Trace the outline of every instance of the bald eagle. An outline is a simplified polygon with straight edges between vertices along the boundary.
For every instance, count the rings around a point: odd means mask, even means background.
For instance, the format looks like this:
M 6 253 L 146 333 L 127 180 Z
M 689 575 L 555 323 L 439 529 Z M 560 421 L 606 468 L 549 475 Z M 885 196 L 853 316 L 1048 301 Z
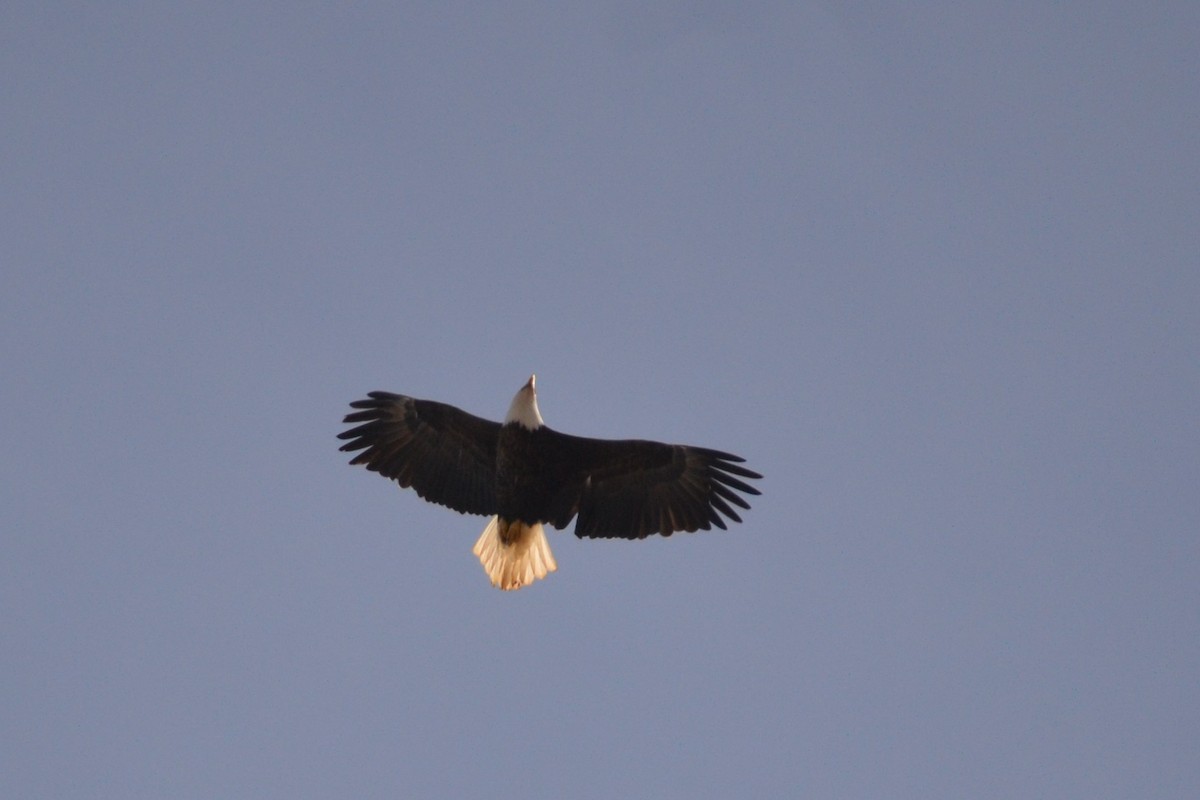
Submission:
M 717 450 L 640 440 L 606 440 L 578 437 L 558 432 L 545 425 L 537 405 L 534 375 L 513 398 L 503 424 L 483 419 L 446 404 L 378 391 L 350 404 L 354 410 L 343 421 L 357 426 L 339 434 L 342 452 L 358 452 L 350 461 L 413 489 L 426 500 L 466 514 L 492 515 L 473 549 L 493 585 L 504 590 L 518 589 L 558 569 L 542 528 L 544 523 L 563 530 L 574 517 L 577 537 L 639 539 L 655 534 L 726 528 L 725 519 L 742 522 L 733 506 L 748 510 L 750 506 L 740 494 L 759 495 L 760 491 L 740 479 L 758 479 L 763 476 L 742 466 L 743 458 Z

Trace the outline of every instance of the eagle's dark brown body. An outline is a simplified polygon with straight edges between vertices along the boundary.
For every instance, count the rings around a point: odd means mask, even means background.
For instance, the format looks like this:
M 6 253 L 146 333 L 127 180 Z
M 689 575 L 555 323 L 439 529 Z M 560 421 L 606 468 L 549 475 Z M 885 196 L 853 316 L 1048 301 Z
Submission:
M 742 521 L 732 506 L 750 508 L 741 494 L 756 495 L 760 492 L 740 479 L 759 479 L 761 475 L 741 466 L 742 458 L 720 451 L 641 440 L 604 440 L 573 436 L 555 431 L 542 423 L 532 377 L 514 399 L 504 425 L 485 420 L 444 404 L 383 392 L 371 392 L 368 399 L 354 402 L 345 422 L 360 424 L 338 436 L 348 441 L 342 451 L 360 451 L 351 461 L 415 489 L 421 497 L 464 513 L 496 515 L 475 550 L 494 550 L 499 561 L 514 560 L 506 548 L 519 547 L 526 537 L 540 537 L 543 522 L 563 530 L 574 519 L 578 537 L 640 539 L 649 535 L 725 527 L 725 520 Z M 549 572 L 555 567 L 547 545 L 541 558 Z M 494 527 L 499 547 L 492 548 L 486 541 Z

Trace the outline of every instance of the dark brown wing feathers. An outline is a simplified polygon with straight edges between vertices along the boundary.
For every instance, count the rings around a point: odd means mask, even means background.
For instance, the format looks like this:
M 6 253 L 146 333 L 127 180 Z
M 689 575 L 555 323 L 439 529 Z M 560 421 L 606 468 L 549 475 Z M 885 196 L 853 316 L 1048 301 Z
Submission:
M 422 498 L 464 513 L 485 515 L 495 513 L 495 482 L 496 444 L 500 427 L 498 423 L 479 418 L 446 404 L 377 391 L 369 393 L 368 399 L 351 402 L 351 407 L 359 410 L 345 416 L 344 423 L 363 423 L 339 434 L 338 438 L 349 441 L 338 449 L 345 452 L 359 451 L 351 461 L 394 480 L 404 487 L 412 487 Z
M 733 506 L 748 510 L 749 504 L 738 492 L 755 496 L 761 492 L 739 478 L 758 479 L 761 475 L 739 465 L 744 459 L 731 454 L 709 449 L 638 440 L 597 440 L 554 433 L 561 438 L 562 460 L 573 465 L 574 479 L 560 491 L 558 507 L 550 520 L 558 527 L 565 527 L 577 512 L 575 532 L 579 537 L 639 539 L 654 534 L 726 528 L 726 520 L 742 521 Z
M 520 448 L 530 471 L 520 477 L 527 507 L 536 518 L 563 530 L 575 518 L 575 532 L 578 537 L 642 539 L 649 535 L 726 528 L 726 521 L 742 522 L 737 510 L 751 507 L 742 495 L 759 495 L 760 491 L 741 479 L 761 479 L 761 475 L 742 466 L 743 458 L 716 450 L 640 440 L 605 440 L 571 436 L 543 427 L 523 433 Z M 367 399 L 355 401 L 344 421 L 357 426 L 339 434 L 342 451 L 357 453 L 351 461 L 416 490 L 423 499 L 466 513 L 485 515 L 497 513 L 497 450 L 501 424 L 476 417 L 449 405 L 385 392 L 370 392 Z

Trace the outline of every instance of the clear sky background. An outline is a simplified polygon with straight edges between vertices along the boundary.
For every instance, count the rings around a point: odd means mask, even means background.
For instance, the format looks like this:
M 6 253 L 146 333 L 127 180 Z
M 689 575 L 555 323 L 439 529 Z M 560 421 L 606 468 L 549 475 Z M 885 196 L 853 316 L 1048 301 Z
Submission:
M 6 3 L 0 15 L 0 267 L 0 435 L 0 796 L 15 798 L 635 797 L 1194 798 L 1200 795 L 1200 142 L 1196 3 L 839 4 L 793 3 Z M 356 467 L 335 449 L 347 403 L 376 388 L 442 400 L 495 419 L 534 370 L 547 423 L 578 435 L 653 438 L 732 450 L 765 475 L 755 507 L 732 530 L 636 542 L 585 541 L 551 532 L 559 572 L 517 594 L 493 590 L 469 549 L 485 523 L 429 504 Z

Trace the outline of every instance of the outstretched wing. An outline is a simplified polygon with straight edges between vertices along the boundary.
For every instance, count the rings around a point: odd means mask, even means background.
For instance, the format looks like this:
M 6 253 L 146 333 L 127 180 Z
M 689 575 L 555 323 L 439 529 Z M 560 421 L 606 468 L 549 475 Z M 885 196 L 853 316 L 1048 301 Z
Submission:
M 361 410 L 346 415 L 344 423 L 363 423 L 339 434 L 338 439 L 350 440 L 338 449 L 345 452 L 361 451 L 350 461 L 396 481 L 403 487 L 411 487 L 424 499 L 464 513 L 486 515 L 495 513 L 495 467 L 499 424 L 476 417 L 450 405 L 384 392 L 370 392 L 367 399 L 352 402 L 350 407 Z
M 763 476 L 740 465 L 744 458 L 710 449 L 639 440 L 604 440 L 570 436 L 551 431 L 556 440 L 552 446 L 560 453 L 561 463 L 573 464 L 572 474 L 559 488 L 551 509 L 551 524 L 563 529 L 577 513 L 575 532 L 578 537 L 639 539 L 655 534 L 726 528 L 725 519 L 742 522 L 734 507 L 751 508 L 742 495 L 760 495 L 759 490 L 740 479 L 759 479 Z

